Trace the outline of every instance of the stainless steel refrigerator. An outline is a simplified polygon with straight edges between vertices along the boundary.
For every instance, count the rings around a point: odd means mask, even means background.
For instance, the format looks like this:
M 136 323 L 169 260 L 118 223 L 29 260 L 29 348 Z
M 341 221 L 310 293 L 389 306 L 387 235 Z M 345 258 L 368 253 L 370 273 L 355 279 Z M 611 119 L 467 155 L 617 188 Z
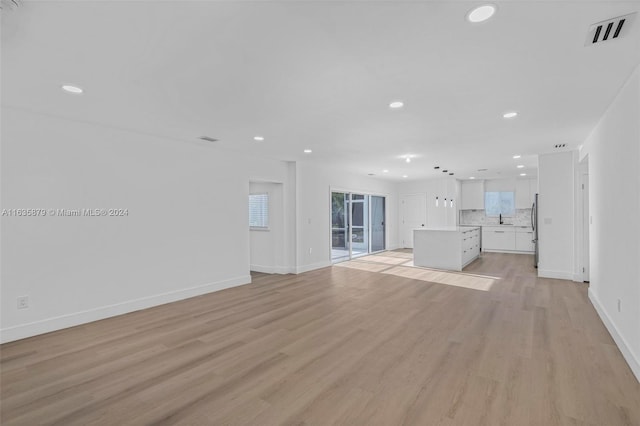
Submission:
M 539 255 L 538 234 L 538 194 L 536 193 L 534 197 L 534 201 L 532 207 L 531 217 L 531 221 L 533 232 L 533 239 L 532 241 L 534 245 L 535 254 L 534 259 L 534 267 L 537 268 L 538 266 Z

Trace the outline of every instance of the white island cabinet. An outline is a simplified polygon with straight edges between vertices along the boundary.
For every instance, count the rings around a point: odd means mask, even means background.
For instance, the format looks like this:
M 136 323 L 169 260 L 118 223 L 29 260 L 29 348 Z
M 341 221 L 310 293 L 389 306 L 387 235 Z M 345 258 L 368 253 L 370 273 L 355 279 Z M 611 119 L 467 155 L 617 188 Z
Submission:
M 413 253 L 415 266 L 460 271 L 479 256 L 480 252 L 480 227 L 468 226 L 470 227 L 458 226 L 460 227 L 440 228 L 422 228 L 414 230 L 414 244 Z

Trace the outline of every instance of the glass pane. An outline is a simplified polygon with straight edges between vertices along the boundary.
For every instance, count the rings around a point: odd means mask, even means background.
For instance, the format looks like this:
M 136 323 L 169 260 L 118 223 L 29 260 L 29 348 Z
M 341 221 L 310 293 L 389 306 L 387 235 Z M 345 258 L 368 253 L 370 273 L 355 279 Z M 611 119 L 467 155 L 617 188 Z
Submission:
M 354 202 L 353 205 L 353 210 L 352 216 L 353 226 L 364 226 L 364 204 L 361 202 Z
M 370 202 L 371 214 L 371 252 L 385 250 L 385 198 L 380 196 L 371 196 Z
M 515 193 L 512 191 L 506 191 L 504 192 L 485 192 L 485 214 L 489 217 L 496 217 L 500 215 L 505 216 L 515 216 Z
M 345 228 L 345 194 L 343 193 L 332 193 L 332 228 Z
M 485 212 L 486 216 L 498 216 L 500 213 L 500 192 L 485 192 Z
M 360 228 L 354 228 L 352 231 L 352 242 L 357 243 L 362 243 L 365 241 L 364 234 L 364 229 Z
M 346 234 L 344 229 L 333 229 L 332 232 L 332 248 L 335 248 L 346 249 Z
M 515 201 L 514 192 L 500 192 L 500 213 L 504 216 L 515 216 Z
M 335 192 L 331 194 L 332 216 L 332 261 L 348 260 L 350 255 L 349 250 L 349 239 L 347 238 L 348 228 L 348 194 Z

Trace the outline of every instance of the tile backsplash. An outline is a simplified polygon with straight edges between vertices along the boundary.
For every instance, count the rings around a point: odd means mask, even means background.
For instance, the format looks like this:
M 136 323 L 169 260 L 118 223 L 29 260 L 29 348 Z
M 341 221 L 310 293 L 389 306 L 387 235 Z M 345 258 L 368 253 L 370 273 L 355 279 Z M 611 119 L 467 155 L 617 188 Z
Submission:
M 484 210 L 460 210 L 460 224 L 465 225 L 488 225 L 499 224 L 499 217 L 487 217 Z M 516 214 L 512 217 L 503 217 L 503 222 L 519 226 L 531 226 L 531 208 L 527 209 L 516 209 Z

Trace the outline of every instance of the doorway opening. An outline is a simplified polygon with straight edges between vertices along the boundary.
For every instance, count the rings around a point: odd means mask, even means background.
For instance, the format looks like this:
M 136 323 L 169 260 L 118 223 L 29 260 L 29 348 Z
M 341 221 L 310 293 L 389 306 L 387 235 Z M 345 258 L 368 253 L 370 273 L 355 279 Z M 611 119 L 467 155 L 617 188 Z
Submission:
M 356 257 L 385 250 L 386 246 L 385 206 L 386 200 L 384 196 L 379 196 L 345 192 L 331 192 L 331 258 L 333 263 L 349 260 Z

